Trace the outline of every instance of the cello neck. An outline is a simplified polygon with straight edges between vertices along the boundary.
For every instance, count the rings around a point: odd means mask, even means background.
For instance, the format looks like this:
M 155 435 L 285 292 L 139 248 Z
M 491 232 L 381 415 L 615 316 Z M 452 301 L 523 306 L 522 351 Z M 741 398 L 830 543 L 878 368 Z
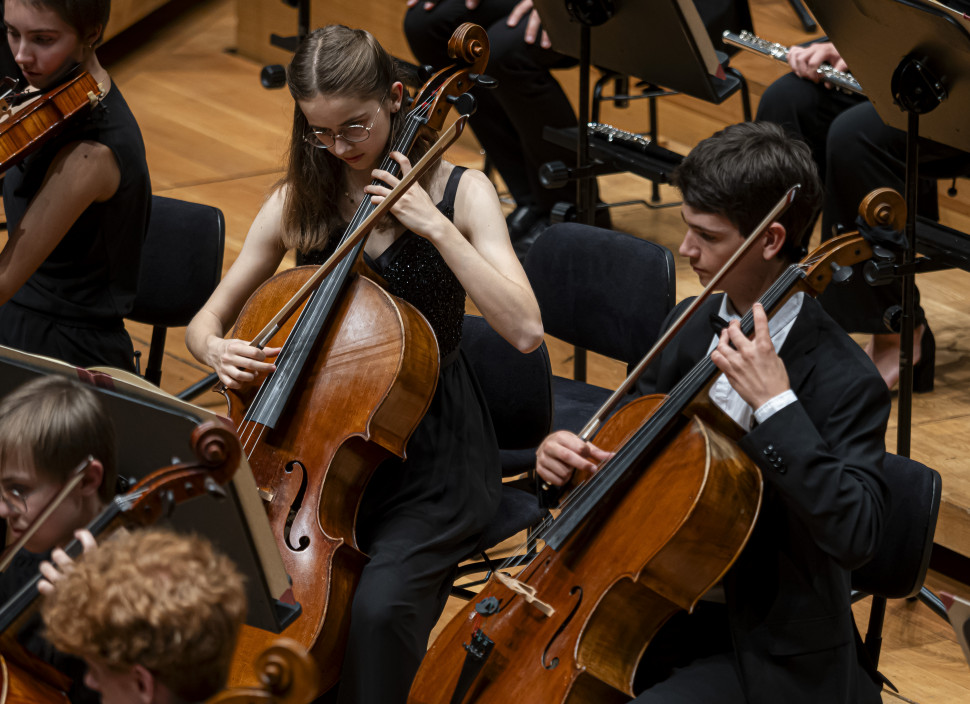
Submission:
M 283 412 L 316 341 L 327 323 L 350 278 L 353 268 L 367 240 L 361 240 L 325 279 L 310 296 L 291 333 L 286 340 L 276 362 L 277 369 L 267 377 L 242 421 L 256 423 L 269 428 L 274 428 Z M 403 129 L 379 167 L 398 178 L 401 168 L 389 155 L 392 150 L 406 154 L 410 152 L 420 129 L 426 121 L 426 106 L 422 102 L 407 115 Z M 341 242 L 349 238 L 376 207 L 368 196 L 363 198 L 342 237 Z M 382 184 L 375 178 L 371 184 Z
M 719 370 L 706 354 L 672 390 L 656 410 L 636 432 L 592 478 L 574 492 L 556 522 L 544 537 L 548 545 L 555 549 L 561 547 L 577 528 L 585 523 L 585 519 L 601 500 L 634 474 L 631 470 L 641 457 L 655 449 L 679 423 L 689 405 L 698 397 Z M 805 272 L 801 264 L 793 264 L 787 268 L 774 284 L 758 299 L 769 315 L 793 294 L 799 281 L 805 279 Z M 749 310 L 741 320 L 741 330 L 747 337 L 754 329 L 753 314 Z

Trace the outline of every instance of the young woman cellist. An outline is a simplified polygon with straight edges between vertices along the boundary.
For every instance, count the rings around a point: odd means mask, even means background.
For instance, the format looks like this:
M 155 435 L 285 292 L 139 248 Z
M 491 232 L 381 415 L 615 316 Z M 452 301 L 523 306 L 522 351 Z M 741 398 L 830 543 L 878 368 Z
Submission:
M 494 188 L 481 173 L 442 162 L 425 182 L 411 187 L 391 209 L 393 217 L 368 236 L 363 259 L 383 277 L 390 292 L 415 305 L 430 321 L 440 348 L 441 368 L 432 405 L 407 444 L 407 461 L 389 460 L 378 466 L 363 498 L 357 526 L 358 541 L 369 557 L 354 598 L 349 637 L 338 695 L 341 702 L 404 702 L 436 619 L 454 565 L 469 553 L 497 507 L 500 476 L 495 438 L 478 386 L 459 350 L 466 291 L 489 322 L 506 340 L 525 353 L 541 344 L 542 329 L 538 305 L 512 249 Z M 271 361 L 280 348 L 256 349 L 243 340 L 223 338 L 251 293 L 275 272 L 287 249 L 297 249 L 304 261 L 319 263 L 331 252 L 362 198 L 378 204 L 390 189 L 370 182 L 376 178 L 393 188 L 399 179 L 378 168 L 403 120 L 404 88 L 391 58 L 368 32 L 331 25 L 313 32 L 299 47 L 286 75 L 296 106 L 286 175 L 263 205 L 232 268 L 187 330 L 187 343 L 194 356 L 214 368 L 228 388 L 241 388 L 276 368 Z M 407 174 L 411 161 L 396 152 L 391 156 Z

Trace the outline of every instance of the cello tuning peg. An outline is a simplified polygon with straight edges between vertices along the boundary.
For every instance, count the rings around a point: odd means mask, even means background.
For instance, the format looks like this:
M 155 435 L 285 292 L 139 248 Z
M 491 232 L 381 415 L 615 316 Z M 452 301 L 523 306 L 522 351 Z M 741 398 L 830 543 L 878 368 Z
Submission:
M 843 283 L 849 280 L 853 274 L 853 270 L 851 266 L 843 266 L 836 263 L 832 262 L 831 266 L 832 270 L 832 281 L 835 283 Z
M 484 88 L 490 89 L 495 88 L 498 84 L 497 80 L 487 75 L 483 74 L 470 73 L 468 76 L 469 80 Z
M 217 499 L 225 499 L 228 495 L 224 487 L 219 484 L 211 477 L 206 477 L 204 484 L 205 492 L 211 497 Z
M 477 106 L 474 96 L 468 93 L 463 93 L 456 96 L 447 96 L 447 101 L 455 106 L 456 111 L 460 114 L 468 116 L 474 114 Z

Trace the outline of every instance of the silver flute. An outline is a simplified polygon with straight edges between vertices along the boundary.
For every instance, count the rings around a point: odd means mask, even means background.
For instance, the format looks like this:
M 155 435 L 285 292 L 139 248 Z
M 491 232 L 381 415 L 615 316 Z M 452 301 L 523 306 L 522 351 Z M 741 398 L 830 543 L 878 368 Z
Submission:
M 739 35 L 729 31 L 723 32 L 722 37 L 724 43 L 742 48 L 787 64 L 789 48 L 760 38 L 747 30 L 742 30 Z M 837 87 L 847 91 L 864 95 L 864 92 L 858 82 L 850 73 L 837 70 L 829 64 L 823 64 L 817 68 L 817 72 L 825 81 Z

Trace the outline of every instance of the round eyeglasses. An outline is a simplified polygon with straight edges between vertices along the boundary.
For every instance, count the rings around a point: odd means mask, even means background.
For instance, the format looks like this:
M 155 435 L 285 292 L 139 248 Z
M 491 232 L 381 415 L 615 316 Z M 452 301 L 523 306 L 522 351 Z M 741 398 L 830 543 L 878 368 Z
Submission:
M 329 149 L 335 146 L 336 139 L 339 138 L 349 143 L 359 143 L 367 140 L 381 110 L 388 93 L 382 98 L 370 126 L 358 125 L 351 125 L 341 128 L 338 132 L 334 133 L 328 129 L 317 129 L 310 127 L 308 132 L 304 136 L 304 140 L 312 146 L 322 149 Z
M 16 488 L 4 490 L 0 484 L 0 500 L 7 508 L 12 515 L 24 515 L 28 512 L 27 501 L 28 492 L 24 492 Z

